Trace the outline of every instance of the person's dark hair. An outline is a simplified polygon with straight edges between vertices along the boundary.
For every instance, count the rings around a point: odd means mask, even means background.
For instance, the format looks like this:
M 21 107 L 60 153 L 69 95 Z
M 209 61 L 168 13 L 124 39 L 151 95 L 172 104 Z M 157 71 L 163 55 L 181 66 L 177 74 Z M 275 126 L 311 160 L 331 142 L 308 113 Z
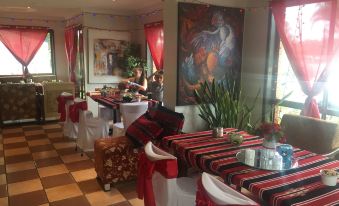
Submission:
M 139 67 L 133 69 L 137 69 L 137 70 L 141 71 L 141 75 L 138 81 L 139 82 L 135 82 L 138 83 L 140 85 L 144 85 L 145 79 L 145 73 L 143 68 Z

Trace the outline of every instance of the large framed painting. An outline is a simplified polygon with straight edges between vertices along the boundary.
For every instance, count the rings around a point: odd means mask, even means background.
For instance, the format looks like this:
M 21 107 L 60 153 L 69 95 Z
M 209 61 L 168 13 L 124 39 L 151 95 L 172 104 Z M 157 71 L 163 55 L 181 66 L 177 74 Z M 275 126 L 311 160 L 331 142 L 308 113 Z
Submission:
M 124 52 L 127 48 L 129 44 L 131 36 L 129 32 L 108 31 L 104 30 L 89 29 L 88 38 L 88 58 L 89 62 L 88 67 L 88 77 L 89 83 L 117 83 L 121 81 L 121 76 L 125 69 L 124 66 Z
M 178 3 L 178 74 L 177 97 L 177 105 L 189 105 L 196 104 L 194 96 L 194 89 L 198 89 L 200 82 L 210 81 L 214 80 L 227 86 L 227 80 L 234 77 L 239 84 L 240 80 L 240 75 L 242 55 L 242 46 L 244 19 L 244 10 L 239 8 L 230 8 L 217 6 L 186 3 Z

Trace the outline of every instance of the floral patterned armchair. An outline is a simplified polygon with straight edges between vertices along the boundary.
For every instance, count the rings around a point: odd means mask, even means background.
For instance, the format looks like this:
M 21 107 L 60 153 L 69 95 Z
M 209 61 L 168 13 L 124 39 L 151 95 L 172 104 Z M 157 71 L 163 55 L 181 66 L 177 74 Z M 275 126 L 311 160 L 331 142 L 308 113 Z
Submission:
M 120 182 L 132 180 L 136 178 L 137 174 L 137 165 L 139 152 L 143 150 L 142 145 L 136 143 L 135 139 L 132 138 L 131 133 L 140 135 L 140 130 L 138 134 L 137 128 L 145 132 L 142 138 L 145 138 L 145 135 L 155 131 L 150 130 L 145 133 L 146 126 L 140 125 L 140 121 L 137 120 L 147 117 L 152 119 L 155 122 L 163 127 L 162 132 L 156 135 L 153 134 L 149 136 L 153 142 L 161 142 L 161 137 L 180 133 L 183 126 L 184 118 L 183 114 L 174 112 L 161 106 L 159 106 L 146 113 L 134 122 L 131 125 L 127 130 L 126 136 L 102 138 L 95 140 L 94 151 L 95 169 L 99 178 L 100 178 L 104 185 L 105 190 L 110 190 L 110 184 Z

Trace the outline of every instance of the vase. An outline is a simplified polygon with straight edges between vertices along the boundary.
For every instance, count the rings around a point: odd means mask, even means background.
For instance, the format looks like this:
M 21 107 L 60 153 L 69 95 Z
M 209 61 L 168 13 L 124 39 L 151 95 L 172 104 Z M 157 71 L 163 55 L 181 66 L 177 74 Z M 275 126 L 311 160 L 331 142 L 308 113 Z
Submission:
M 263 147 L 270 149 L 276 149 L 276 147 L 280 144 L 275 140 L 277 139 L 273 138 L 264 137 L 263 144 L 262 143 Z
M 223 127 L 214 127 L 212 130 L 212 136 L 215 138 L 219 138 L 223 137 Z

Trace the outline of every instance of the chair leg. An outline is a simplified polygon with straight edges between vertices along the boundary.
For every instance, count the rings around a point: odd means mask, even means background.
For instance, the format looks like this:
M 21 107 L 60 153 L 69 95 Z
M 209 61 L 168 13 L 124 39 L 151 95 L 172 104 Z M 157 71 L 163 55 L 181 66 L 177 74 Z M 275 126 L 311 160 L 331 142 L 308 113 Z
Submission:
M 110 184 L 104 184 L 104 190 L 106 191 L 110 191 Z

